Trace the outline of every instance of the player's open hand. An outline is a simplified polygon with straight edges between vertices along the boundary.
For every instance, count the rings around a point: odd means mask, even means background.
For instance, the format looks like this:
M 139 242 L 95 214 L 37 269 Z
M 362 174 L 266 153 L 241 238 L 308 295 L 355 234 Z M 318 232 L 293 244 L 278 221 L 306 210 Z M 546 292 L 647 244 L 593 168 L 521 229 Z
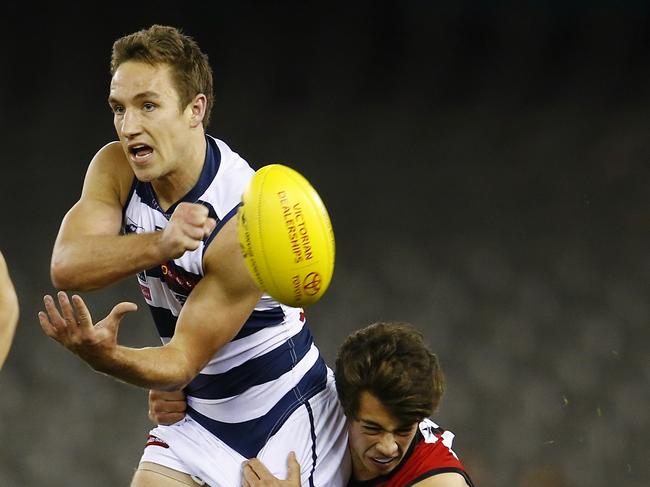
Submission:
M 80 296 L 74 294 L 71 301 L 65 292 L 61 291 L 57 294 L 58 302 L 58 308 L 52 296 L 46 294 L 44 301 L 46 312 L 40 311 L 38 315 L 40 324 L 46 334 L 80 357 L 97 370 L 102 370 L 102 365 L 107 364 L 113 351 L 117 348 L 117 335 L 119 324 L 126 313 L 137 310 L 137 305 L 129 302 L 121 302 L 112 309 L 108 316 L 94 325 L 89 310 Z
M 186 399 L 185 394 L 182 390 L 176 391 L 167 391 L 149 390 L 149 407 L 148 414 L 149 418 L 153 423 L 161 425 L 171 425 L 181 420 L 185 417 L 186 405 Z
M 273 476 L 267 468 L 259 459 L 255 458 L 246 461 L 243 465 L 243 474 L 242 487 L 301 487 L 300 474 L 300 465 L 297 461 L 294 452 L 290 452 L 287 461 L 288 471 L 286 480 L 281 480 Z
M 209 212 L 207 207 L 201 204 L 182 202 L 175 209 L 166 228 L 163 230 L 161 242 L 165 253 L 171 258 L 175 258 L 179 257 L 186 251 L 196 250 L 203 239 L 211 234 L 216 225 L 215 219 L 209 217 Z

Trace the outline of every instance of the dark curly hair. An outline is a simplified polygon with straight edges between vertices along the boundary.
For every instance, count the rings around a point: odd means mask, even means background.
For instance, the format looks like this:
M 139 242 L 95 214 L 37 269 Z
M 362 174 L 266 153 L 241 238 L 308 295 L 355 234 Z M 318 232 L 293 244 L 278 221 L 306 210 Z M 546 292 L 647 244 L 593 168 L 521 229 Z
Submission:
M 423 340 L 423 335 L 409 323 L 397 322 L 379 322 L 366 327 L 349 336 L 339 350 L 335 368 L 336 388 L 346 416 L 352 420 L 357 419 L 360 396 L 363 391 L 371 393 L 383 404 L 391 415 L 404 424 L 411 424 L 431 415 L 438 406 L 444 391 L 444 377 L 437 357 L 428 349 Z

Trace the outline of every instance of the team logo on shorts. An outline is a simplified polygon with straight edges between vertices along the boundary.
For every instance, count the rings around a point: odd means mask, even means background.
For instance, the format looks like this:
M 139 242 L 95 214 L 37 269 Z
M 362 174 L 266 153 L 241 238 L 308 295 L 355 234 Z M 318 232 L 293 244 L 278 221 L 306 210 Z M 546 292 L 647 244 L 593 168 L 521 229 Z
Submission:
M 159 438 L 153 435 L 149 435 L 146 444 L 145 448 L 151 446 L 157 446 L 165 448 L 169 448 L 169 446 L 166 442 Z

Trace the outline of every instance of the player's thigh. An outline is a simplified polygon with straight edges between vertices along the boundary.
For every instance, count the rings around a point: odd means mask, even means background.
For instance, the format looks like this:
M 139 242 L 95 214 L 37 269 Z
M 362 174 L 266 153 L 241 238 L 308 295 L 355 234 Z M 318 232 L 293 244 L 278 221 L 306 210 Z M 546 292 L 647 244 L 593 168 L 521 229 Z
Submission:
M 141 462 L 132 480 L 130 487 L 175 487 L 188 486 L 193 487 L 206 486 L 206 484 L 201 484 L 197 482 L 189 475 L 158 464 L 147 462 Z

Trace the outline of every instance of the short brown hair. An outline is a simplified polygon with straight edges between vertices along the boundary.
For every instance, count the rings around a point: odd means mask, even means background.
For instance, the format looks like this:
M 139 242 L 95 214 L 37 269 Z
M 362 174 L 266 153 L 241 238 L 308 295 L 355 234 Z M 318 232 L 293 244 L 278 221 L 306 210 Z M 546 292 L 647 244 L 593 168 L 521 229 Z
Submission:
M 397 322 L 379 322 L 366 327 L 354 333 L 347 338 L 339 350 L 335 368 L 336 388 L 346 416 L 351 420 L 357 419 L 360 396 L 363 391 L 371 393 L 383 404 L 391 415 L 404 424 L 411 424 L 431 415 L 437 408 L 444 391 L 444 377 L 437 357 L 425 345 L 422 334 L 409 323 Z
M 153 66 L 160 64 L 168 64 L 171 68 L 174 85 L 179 95 L 182 111 L 198 93 L 205 94 L 207 101 L 203 125 L 205 129 L 209 124 L 213 100 L 213 86 L 212 71 L 206 54 L 201 51 L 195 40 L 173 27 L 160 25 L 153 25 L 147 29 L 144 29 L 117 39 L 113 44 L 111 60 L 111 76 L 123 62 L 134 60 L 147 63 Z

